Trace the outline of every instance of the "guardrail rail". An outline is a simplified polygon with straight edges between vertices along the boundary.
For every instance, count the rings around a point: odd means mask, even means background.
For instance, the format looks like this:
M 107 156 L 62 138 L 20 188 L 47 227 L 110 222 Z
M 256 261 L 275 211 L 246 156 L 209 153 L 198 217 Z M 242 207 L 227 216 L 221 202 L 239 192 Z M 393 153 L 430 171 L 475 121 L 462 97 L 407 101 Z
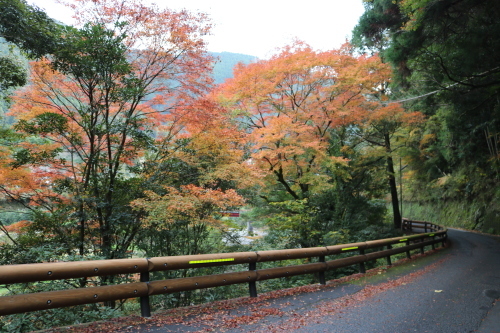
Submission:
M 133 259 L 122 259 L 28 264 L 0 266 L 0 285 L 31 282 L 137 273 L 141 274 L 138 282 L 127 283 L 123 284 L 4 296 L 0 298 L 0 315 L 5 315 L 70 306 L 135 298 L 140 298 L 141 314 L 144 318 L 151 316 L 148 296 L 243 283 L 248 283 L 250 296 L 257 297 L 256 281 L 299 275 L 318 273 L 319 283 L 325 284 L 325 271 L 358 264 L 360 273 L 365 273 L 365 262 L 385 257 L 388 265 L 391 265 L 391 256 L 397 254 L 406 252 L 408 258 L 412 249 L 420 249 L 423 254 L 427 245 L 435 249 L 435 244 L 441 242 L 444 247 L 447 237 L 447 229 L 433 223 L 403 219 L 402 228 L 404 232 L 424 232 L 400 237 L 321 247 L 249 252 L 225 253 Z M 150 281 L 150 272 L 202 267 L 210 267 L 237 264 L 248 264 L 249 270 L 212 275 L 198 276 L 165 280 Z M 305 264 L 262 269 L 257 269 L 257 263 L 306 258 L 318 258 L 317 262 Z M 346 253 L 353 255 L 326 261 L 327 257 Z M 392 248 L 393 244 L 404 244 L 404 246 Z M 365 252 L 370 249 L 377 249 L 366 254 Z

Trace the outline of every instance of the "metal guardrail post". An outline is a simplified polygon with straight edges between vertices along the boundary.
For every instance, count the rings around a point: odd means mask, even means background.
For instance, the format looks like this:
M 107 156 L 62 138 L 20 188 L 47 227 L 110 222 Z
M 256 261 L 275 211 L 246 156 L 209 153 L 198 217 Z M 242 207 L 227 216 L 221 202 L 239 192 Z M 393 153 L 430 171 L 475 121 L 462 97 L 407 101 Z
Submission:
M 250 281 L 249 284 L 249 289 L 250 297 L 257 297 L 257 294 L 256 281 Z M 251 271 L 255 271 L 256 269 L 256 262 L 250 262 L 249 265 L 249 270 Z
M 387 265 L 390 266 L 392 265 L 391 258 L 391 257 L 389 254 L 386 258 Z M 387 250 L 393 249 L 392 248 L 391 244 L 390 243 L 388 246 L 387 244 Z
M 411 221 L 408 221 L 410 233 L 411 232 L 413 231 L 413 227 Z M 410 251 L 406 251 L 406 253 L 407 259 L 411 259 L 411 255 Z M 410 245 L 410 241 L 408 241 L 410 240 L 406 241 L 406 246 L 409 246 Z
M 431 247 L 432 245 L 432 250 L 435 250 L 435 243 L 432 243 Z M 435 235 L 434 235 L 432 237 L 431 235 L 433 242 L 435 239 Z
M 360 262 L 362 263 L 359 263 L 359 269 L 360 273 L 366 273 L 365 265 L 364 262 Z M 360 255 L 364 255 L 365 253 L 364 249 L 360 249 L 359 252 Z
M 141 316 L 144 317 L 151 317 L 151 310 L 150 306 L 149 297 L 148 295 L 144 296 L 141 296 L 140 298 Z M 149 271 L 145 272 L 141 272 L 140 275 L 140 282 L 142 282 L 149 283 L 150 279 L 150 275 Z
M 322 285 L 326 285 L 325 274 L 325 273 L 326 272 L 323 271 L 319 272 L 319 283 Z M 319 262 L 325 262 L 325 256 L 320 256 L 319 258 Z
M 406 255 L 408 259 L 411 259 L 411 254 L 409 250 L 407 252 L 406 250 Z M 406 246 L 409 246 L 410 245 L 410 241 L 408 241 L 410 240 L 406 241 Z

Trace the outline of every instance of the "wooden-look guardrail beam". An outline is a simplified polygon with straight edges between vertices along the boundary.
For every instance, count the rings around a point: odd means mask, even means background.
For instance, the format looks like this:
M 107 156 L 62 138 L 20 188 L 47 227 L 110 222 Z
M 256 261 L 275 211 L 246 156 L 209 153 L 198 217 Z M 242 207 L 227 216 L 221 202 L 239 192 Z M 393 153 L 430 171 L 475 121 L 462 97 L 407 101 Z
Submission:
M 429 222 L 416 221 L 414 226 L 432 231 L 427 233 L 363 242 L 322 247 L 250 252 L 225 253 L 139 259 L 100 260 L 0 266 L 0 284 L 5 284 L 123 274 L 141 273 L 141 282 L 109 286 L 85 288 L 0 297 L 0 315 L 11 314 L 62 307 L 140 297 L 143 316 L 150 316 L 148 296 L 249 282 L 251 296 L 257 296 L 255 282 L 282 277 L 315 273 L 319 273 L 320 282 L 324 284 L 324 271 L 359 264 L 360 272 L 364 272 L 364 263 L 370 261 L 386 257 L 389 265 L 391 255 L 408 252 L 419 247 L 423 253 L 423 247 L 446 241 L 447 230 Z M 249 264 L 249 271 L 244 271 L 205 276 L 199 276 L 149 282 L 149 272 L 215 266 L 232 265 Z M 319 257 L 319 262 L 307 264 L 271 268 L 256 270 L 256 262 L 263 262 L 310 258 Z M 358 253 L 348 257 L 326 261 L 324 257 L 353 252 Z M 413 221 L 403 220 L 403 228 L 412 228 Z M 366 250 L 379 248 L 375 252 L 365 253 Z M 405 244 L 404 246 L 392 248 L 393 244 Z
M 257 277 L 256 271 L 243 271 L 241 272 L 236 272 L 205 276 L 200 276 L 174 279 L 157 281 L 153 281 L 149 283 L 149 289 L 150 287 L 149 295 L 154 295 L 193 290 L 198 289 L 202 289 L 220 286 L 256 281 Z
M 0 284 L 6 284 L 32 282 L 97 276 L 103 276 L 143 272 L 148 270 L 148 259 L 114 259 L 112 260 L 78 261 L 74 262 L 39 263 L 35 264 L 27 264 L 0 266 Z
M 133 283 L 109 286 L 105 286 L 46 292 L 35 293 L 0 297 L 0 314 L 2 315 L 29 312 L 30 311 L 43 310 L 78 305 L 132 298 L 148 295 L 148 287 L 146 283 Z
M 212 254 L 192 255 L 180 256 L 160 257 L 148 258 L 149 271 L 161 271 L 183 269 L 198 267 L 206 267 L 228 265 L 243 264 L 257 261 L 258 257 L 256 252 L 239 252 L 235 253 L 222 253 Z

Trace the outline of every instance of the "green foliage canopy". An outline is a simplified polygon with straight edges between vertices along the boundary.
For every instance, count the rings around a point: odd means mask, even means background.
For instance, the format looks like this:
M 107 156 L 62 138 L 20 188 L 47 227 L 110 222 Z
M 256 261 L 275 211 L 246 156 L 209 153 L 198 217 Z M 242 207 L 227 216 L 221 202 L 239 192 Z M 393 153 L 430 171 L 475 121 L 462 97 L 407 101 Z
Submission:
M 58 47 L 60 40 L 60 35 L 62 26 L 49 17 L 44 11 L 37 7 L 28 5 L 25 0 L 0 0 L 0 34 L 6 41 L 18 46 L 22 50 L 31 58 L 40 58 L 46 54 L 50 54 Z
M 418 0 L 404 1 L 372 0 L 366 2 L 366 11 L 354 31 L 353 41 L 362 48 L 381 52 L 384 59 L 392 64 L 399 79 L 392 90 L 404 99 L 411 99 L 407 106 L 424 112 L 433 119 L 443 121 L 443 126 L 439 126 L 440 133 L 432 130 L 438 128 L 430 123 L 424 132 L 427 137 L 435 136 L 434 152 L 446 160 L 445 166 L 441 165 L 441 172 L 451 172 L 452 168 L 464 163 L 473 163 L 482 168 L 486 167 L 491 158 L 497 158 L 488 141 L 500 131 L 499 97 L 500 89 L 500 7 L 499 1 L 489 0 L 436 1 Z M 443 135 L 443 131 L 449 134 Z M 426 145 L 430 144 L 428 139 Z

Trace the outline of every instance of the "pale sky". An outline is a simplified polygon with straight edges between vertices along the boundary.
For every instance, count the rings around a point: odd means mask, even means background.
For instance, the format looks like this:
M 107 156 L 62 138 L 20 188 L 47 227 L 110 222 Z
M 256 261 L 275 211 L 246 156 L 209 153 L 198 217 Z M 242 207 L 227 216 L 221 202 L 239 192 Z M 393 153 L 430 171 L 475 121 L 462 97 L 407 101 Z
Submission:
M 214 25 L 211 36 L 207 37 L 209 51 L 220 52 L 225 51 L 252 55 L 265 59 L 276 53 L 276 48 L 290 44 L 294 38 L 304 41 L 315 49 L 322 50 L 328 50 L 338 48 L 345 40 L 350 38 L 351 32 L 364 10 L 361 0 L 311 0 L 307 1 L 291 0 L 254 0 L 250 1 L 234 0 L 156 0 L 157 5 L 177 9 L 185 8 L 194 12 L 203 12 L 209 15 Z M 60 4 L 56 4 L 55 0 L 26 0 L 30 4 L 34 4 L 46 11 L 49 16 L 67 24 L 72 24 L 71 17 L 72 12 Z

